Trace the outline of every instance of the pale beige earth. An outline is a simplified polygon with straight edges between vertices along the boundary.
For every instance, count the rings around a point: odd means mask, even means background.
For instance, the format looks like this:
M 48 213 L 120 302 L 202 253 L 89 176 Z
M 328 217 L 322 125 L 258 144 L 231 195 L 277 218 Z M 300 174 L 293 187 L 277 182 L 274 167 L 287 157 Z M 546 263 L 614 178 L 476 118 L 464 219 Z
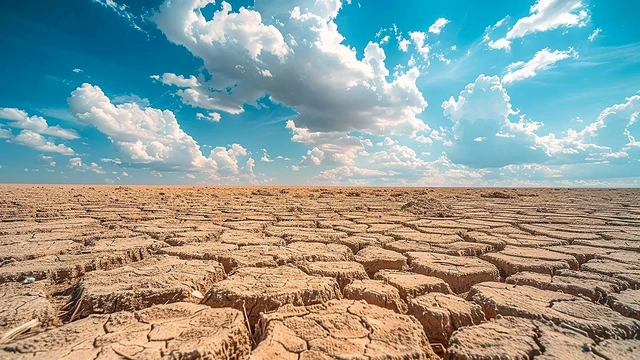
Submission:
M 0 359 L 512 359 L 640 359 L 640 190 L 387 188 L 161 187 L 0 185 Z

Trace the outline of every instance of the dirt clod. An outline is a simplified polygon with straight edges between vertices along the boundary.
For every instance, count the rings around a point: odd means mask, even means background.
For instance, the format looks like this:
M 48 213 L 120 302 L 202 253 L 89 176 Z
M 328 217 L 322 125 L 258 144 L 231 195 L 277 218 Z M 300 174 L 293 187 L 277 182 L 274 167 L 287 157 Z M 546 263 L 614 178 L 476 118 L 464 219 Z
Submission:
M 261 341 L 250 357 L 255 360 L 281 358 L 322 359 L 339 358 L 432 359 L 438 358 L 431 349 L 419 323 L 412 317 L 398 314 L 390 310 L 371 305 L 363 301 L 346 300 L 334 301 L 325 304 L 303 307 L 293 307 L 288 305 L 272 313 L 263 314 L 258 334 Z

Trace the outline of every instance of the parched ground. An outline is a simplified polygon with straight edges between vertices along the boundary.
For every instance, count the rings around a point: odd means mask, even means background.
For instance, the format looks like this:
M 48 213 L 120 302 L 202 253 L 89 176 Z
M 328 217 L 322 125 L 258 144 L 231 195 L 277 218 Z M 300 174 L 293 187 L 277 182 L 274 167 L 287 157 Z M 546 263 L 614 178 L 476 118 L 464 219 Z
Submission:
M 0 185 L 0 359 L 66 358 L 73 359 L 466 359 L 640 359 L 640 190 L 613 189 L 537 189 L 189 187 Z

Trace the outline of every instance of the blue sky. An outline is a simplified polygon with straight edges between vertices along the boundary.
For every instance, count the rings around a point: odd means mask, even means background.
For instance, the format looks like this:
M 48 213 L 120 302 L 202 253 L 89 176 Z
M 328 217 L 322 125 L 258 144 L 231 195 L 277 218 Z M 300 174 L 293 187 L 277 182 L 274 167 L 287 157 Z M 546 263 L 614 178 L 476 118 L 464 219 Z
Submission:
M 209 0 L 78 0 L 67 2 L 43 2 L 37 6 L 20 1 L 5 5 L 0 15 L 0 79 L 0 182 L 21 183 L 207 184 L 445 186 L 640 186 L 640 27 L 636 20 L 640 3 L 620 0 L 436 1 L 245 0 L 225 2 Z

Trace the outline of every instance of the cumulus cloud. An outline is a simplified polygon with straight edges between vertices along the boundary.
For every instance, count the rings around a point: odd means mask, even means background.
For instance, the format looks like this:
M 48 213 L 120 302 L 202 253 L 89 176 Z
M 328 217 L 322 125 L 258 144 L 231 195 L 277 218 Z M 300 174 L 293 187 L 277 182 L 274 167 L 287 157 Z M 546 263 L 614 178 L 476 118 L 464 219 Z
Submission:
M 427 43 L 426 45 L 426 41 L 427 35 L 423 32 L 415 31 L 413 32 L 409 32 L 409 35 L 414 44 L 416 50 L 423 58 L 423 59 L 427 60 L 431 49 Z
M 383 141 L 381 142 L 376 143 L 377 146 L 391 146 L 398 143 L 394 140 L 388 137 L 385 137 Z
M 75 157 L 70 159 L 69 160 L 68 168 L 82 172 L 90 171 L 95 173 L 102 174 L 106 172 L 96 163 L 92 162 L 88 165 L 82 162 L 82 159 L 79 157 Z
M 263 151 L 263 155 L 260 160 L 260 161 L 265 162 L 273 162 L 274 160 L 269 158 L 268 154 L 266 150 L 267 149 L 262 149 Z M 282 158 L 281 156 L 278 158 Z
M 200 120 L 204 120 L 212 122 L 219 122 L 221 118 L 221 114 L 215 112 L 211 112 L 207 114 L 209 115 L 205 115 L 201 113 L 197 113 L 196 116 L 196 118 Z
M 75 154 L 74 150 L 67 146 L 63 144 L 57 144 L 47 139 L 40 134 L 36 132 L 29 130 L 22 130 L 17 136 L 10 141 L 13 143 L 21 145 L 30 147 L 43 152 L 47 152 L 58 153 L 69 156 Z
M 136 103 L 113 104 L 99 87 L 84 83 L 81 87 L 73 91 L 68 99 L 70 112 L 82 123 L 93 125 L 101 132 L 108 136 L 119 151 L 126 163 L 141 164 L 161 170 L 198 169 L 210 169 L 215 170 L 216 164 L 214 160 L 203 156 L 196 141 L 181 129 L 173 112 L 168 110 L 164 111 L 150 107 L 142 108 Z
M 509 51 L 510 50 L 511 42 L 508 40 L 504 38 L 500 38 L 500 39 L 493 41 L 489 41 L 487 44 L 489 48 L 493 49 Z
M 238 165 L 238 157 L 243 157 L 248 155 L 247 151 L 242 145 L 233 143 L 229 149 L 221 146 L 216 147 L 211 150 L 210 158 L 214 160 L 217 163 L 219 171 L 224 174 L 224 172 L 235 175 L 239 174 L 240 171 Z
M 351 180 L 369 178 L 374 177 L 374 178 L 382 176 L 387 174 L 386 172 L 379 170 L 363 168 L 355 166 L 342 166 L 333 169 L 325 170 L 319 173 L 314 179 L 316 180 L 330 182 L 334 183 L 339 182 L 345 179 Z
M 369 141 L 340 132 L 312 132 L 304 128 L 298 128 L 292 120 L 288 120 L 286 127 L 293 133 L 292 141 L 304 144 L 308 146 L 316 149 L 323 154 L 322 158 L 318 157 L 320 162 L 312 161 L 306 161 L 307 165 L 332 164 L 340 164 L 344 165 L 353 163 L 353 159 L 357 156 L 357 152 L 364 149 L 365 144 L 370 144 L 370 139 Z
M 26 111 L 15 108 L 0 108 L 0 119 L 11 120 L 8 124 L 10 126 L 16 128 L 29 130 L 37 134 L 53 136 L 68 140 L 78 139 L 79 137 L 77 133 L 73 130 L 68 129 L 64 129 L 57 125 L 55 126 L 50 126 L 44 118 L 39 116 L 29 116 Z
M 572 166 L 578 164 L 605 164 L 616 165 L 615 173 L 626 176 L 640 176 L 640 170 L 634 172 L 626 169 L 621 165 L 633 163 L 640 155 L 640 143 L 636 140 L 640 134 L 640 126 L 637 120 L 640 113 L 640 95 L 635 95 L 626 99 L 624 103 L 614 105 L 603 110 L 596 120 L 579 131 L 570 128 L 561 136 L 551 133 L 542 136 L 538 134 L 543 124 L 535 121 L 527 120 L 525 115 L 519 115 L 519 120 L 515 122 L 509 120 L 510 116 L 516 115 L 512 108 L 508 94 L 497 76 L 491 77 L 480 75 L 474 83 L 468 85 L 460 94 L 457 100 L 452 97 L 442 104 L 444 114 L 454 122 L 451 132 L 453 136 L 451 148 L 446 150 L 450 159 L 455 163 L 477 168 L 491 168 L 532 164 L 551 166 Z
M 307 151 L 307 154 L 302 156 L 302 160 L 299 165 L 309 166 L 310 165 L 321 165 L 325 157 L 325 153 L 321 150 L 317 148 L 313 148 L 313 149 Z
M 610 162 L 619 161 L 627 162 L 631 159 L 637 159 L 640 155 L 640 141 L 636 140 L 640 138 L 640 123 L 639 119 L 640 109 L 640 95 L 634 95 L 627 98 L 625 102 L 608 107 L 601 112 L 595 121 L 585 126 L 582 130 L 578 131 L 570 129 L 568 132 L 567 138 L 571 140 L 571 144 L 576 144 L 576 146 L 589 147 L 593 150 L 591 156 L 600 156 Z M 598 146 L 593 144 L 597 141 Z
M 442 30 L 450 21 L 444 18 L 439 18 L 429 27 L 428 31 L 434 34 L 439 35 Z
M 41 163 L 45 163 L 49 165 L 47 166 L 54 167 L 55 167 L 57 163 L 54 161 L 52 156 L 42 155 L 44 154 L 40 154 L 36 157 L 36 161 L 40 162 Z
M 433 143 L 433 140 L 429 137 L 425 137 L 424 135 L 420 135 L 416 137 L 415 140 L 420 143 L 431 144 Z
M 370 156 L 369 163 L 379 169 L 392 169 L 398 171 L 406 171 L 404 169 L 418 170 L 426 164 L 422 159 L 418 158 L 416 152 L 411 148 L 407 146 L 398 144 L 396 141 L 385 149 L 380 151 L 375 152 Z
M 114 96 L 112 100 L 113 104 L 130 103 L 136 103 L 141 107 L 148 107 L 150 104 L 149 100 L 145 98 L 142 98 L 137 95 L 133 94 L 125 94 L 123 95 Z
M 572 47 L 565 51 L 556 50 L 551 52 L 548 47 L 537 52 L 532 59 L 526 62 L 520 61 L 511 64 L 507 66 L 507 72 L 503 77 L 502 81 L 506 84 L 536 76 L 541 71 L 546 70 L 554 66 L 556 62 L 572 57 L 577 58 L 578 54 Z
M 537 137 L 534 132 L 543 124 L 527 121 L 522 117 L 519 123 L 514 123 L 509 120 L 509 116 L 515 114 L 510 103 L 510 98 L 497 76 L 491 76 L 480 75 L 474 82 L 466 86 L 456 100 L 453 96 L 442 104 L 444 115 L 450 118 L 453 123 L 452 132 L 453 137 L 451 146 L 447 151 L 449 158 L 455 163 L 477 168 L 490 167 L 500 167 L 512 164 L 519 164 L 547 161 L 547 155 L 536 142 Z M 483 141 L 476 141 L 479 137 Z
M 0 139 L 6 139 L 11 138 L 13 137 L 12 132 L 8 129 L 4 129 L 0 123 Z
M 397 37 L 398 43 L 398 50 L 402 51 L 403 52 L 407 52 L 411 43 L 411 41 L 400 36 Z
M 364 49 L 364 56 L 358 61 L 356 49 L 343 44 L 344 37 L 340 34 L 334 20 L 343 4 L 338 0 L 315 1 L 305 0 L 295 5 L 288 1 L 256 1 L 253 9 L 241 8 L 235 13 L 226 1 L 209 21 L 202 14 L 200 9 L 214 0 L 204 1 L 165 2 L 152 19 L 171 42 L 186 47 L 193 55 L 202 59 L 210 79 L 206 80 L 203 75 L 186 77 L 169 73 L 162 75 L 162 82 L 180 87 L 178 94 L 185 103 L 202 108 L 236 114 L 244 111 L 244 104 L 256 105 L 256 101 L 269 93 L 271 100 L 292 108 L 299 114 L 293 119 L 298 128 L 305 128 L 312 132 L 357 131 L 378 134 L 416 132 L 425 125 L 417 116 L 428 105 L 415 84 L 420 72 L 416 69 L 410 69 L 388 81 L 389 72 L 385 64 L 386 55 L 378 43 L 370 42 Z

